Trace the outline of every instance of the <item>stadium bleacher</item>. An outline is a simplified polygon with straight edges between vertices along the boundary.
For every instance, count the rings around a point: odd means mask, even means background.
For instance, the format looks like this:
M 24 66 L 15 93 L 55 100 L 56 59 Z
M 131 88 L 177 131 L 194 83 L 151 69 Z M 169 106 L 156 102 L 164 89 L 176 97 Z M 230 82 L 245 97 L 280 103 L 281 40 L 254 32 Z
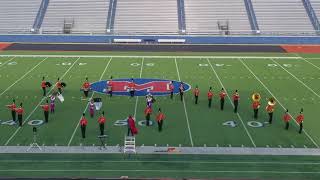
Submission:
M 41 3 L 41 0 L 27 0 L 29 1 L 21 0 L 1 0 L 0 3 L 0 33 L 6 34 L 7 32 L 8 34 L 15 33 L 31 33 L 31 29 L 33 25 L 35 19 Z
M 312 6 L 319 20 L 320 16 L 320 0 L 310 0 Z
M 69 1 L 63 0 L 50 0 L 50 1 L 42 26 L 42 32 L 47 33 L 51 32 L 52 33 L 62 33 L 63 31 L 64 23 L 64 19 L 73 20 L 74 24 L 73 28 L 71 33 L 83 33 L 104 34 L 106 31 L 106 27 L 109 5 L 109 0 L 67 0 Z

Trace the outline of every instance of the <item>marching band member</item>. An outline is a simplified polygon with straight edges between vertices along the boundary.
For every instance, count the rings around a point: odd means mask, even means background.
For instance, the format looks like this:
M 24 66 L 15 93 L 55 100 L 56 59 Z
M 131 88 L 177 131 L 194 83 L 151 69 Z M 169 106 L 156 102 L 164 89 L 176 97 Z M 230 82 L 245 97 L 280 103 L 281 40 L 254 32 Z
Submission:
M 207 92 L 208 102 L 208 107 L 211 108 L 212 99 L 213 95 L 214 95 L 212 91 L 212 87 L 210 87 L 208 93 Z
M 156 117 L 156 118 L 158 125 L 158 131 L 161 132 L 162 130 L 163 122 L 165 118 L 165 117 L 164 113 L 162 113 L 160 108 L 159 107 L 158 113 Z
M 109 81 L 107 81 L 107 85 L 108 89 L 107 87 L 107 94 L 108 92 L 111 98 L 113 94 L 113 79 L 112 81 L 113 77 L 111 76 Z
M 57 88 L 59 93 L 62 94 L 62 85 L 60 79 L 61 78 L 58 78 L 56 84 L 56 88 Z
M 291 119 L 291 117 L 288 112 L 288 108 L 283 116 L 283 120 L 285 123 L 285 129 L 288 130 L 289 126 L 289 122 Z
M 128 85 L 128 89 L 131 97 L 134 97 L 135 91 L 135 84 L 133 78 L 132 78 L 130 83 Z
M 252 96 L 252 101 L 253 99 L 252 106 L 254 113 L 254 119 L 258 119 L 258 113 L 261 103 L 260 105 L 260 101 L 261 97 L 259 93 L 254 93 Z
M 12 118 L 13 121 L 16 122 L 16 111 L 15 110 L 16 106 L 15 101 L 13 98 L 13 103 L 9 105 L 6 105 L 6 107 L 7 107 L 11 110 Z
M 197 85 L 193 92 L 194 94 L 195 100 L 195 104 L 198 104 L 198 99 L 200 92 L 199 88 L 198 87 Z
M 148 107 L 152 108 L 152 104 L 155 100 L 151 93 L 149 93 L 146 97 L 146 101 L 147 107 Z
M 41 84 L 41 87 L 43 91 L 43 96 L 46 96 L 46 84 L 45 77 L 43 76 Z
M 86 127 L 88 123 L 87 119 L 85 118 L 85 114 L 84 112 L 80 121 L 80 126 L 83 140 L 84 139 L 86 138 L 86 134 L 85 136 L 86 132 Z
M 53 113 L 55 112 L 55 105 L 56 93 L 53 93 L 50 97 L 50 112 Z
M 88 80 L 88 77 L 86 77 L 86 81 L 83 83 L 82 87 L 84 94 L 85 98 L 88 98 L 88 96 L 91 86 Z
M 240 97 L 238 91 L 239 90 L 235 90 L 234 94 L 233 95 L 234 109 L 234 113 L 237 113 L 239 101 Z
M 24 109 L 22 107 L 22 103 L 19 104 L 21 105 L 17 108 L 15 108 L 15 110 L 18 115 L 19 126 L 22 127 L 22 120 L 23 116 L 22 118 L 24 111 Z
M 171 81 L 169 85 L 170 97 L 172 99 L 173 99 L 174 89 L 173 81 Z
M 133 136 L 138 133 L 138 130 L 135 125 L 135 121 L 133 117 L 131 116 L 133 115 L 129 115 L 128 120 L 127 118 L 128 130 L 127 135 L 128 137 L 131 133 L 131 136 Z
M 89 103 L 89 109 L 90 117 L 93 118 L 94 117 L 94 113 L 95 107 L 94 101 L 92 98 Z
M 181 81 L 179 88 L 179 92 L 181 101 L 183 101 L 184 87 L 183 81 L 182 83 Z
M 99 126 L 100 130 L 100 134 L 101 136 L 104 135 L 104 131 L 106 119 L 104 116 L 104 110 L 101 115 L 98 119 Z
M 266 111 L 268 112 L 269 118 L 269 124 L 272 124 L 273 116 L 274 109 L 275 103 L 275 102 L 274 98 L 270 98 L 268 102 L 268 105 L 266 107 Z
M 222 88 L 219 94 L 220 98 L 220 109 L 223 110 L 224 109 L 224 105 L 226 93 L 224 90 L 224 88 Z
M 299 125 L 300 126 L 299 130 L 299 134 L 301 134 L 303 129 L 303 122 L 304 120 L 303 109 L 301 109 L 300 114 L 296 117 L 296 121 Z
M 152 108 L 149 106 L 147 106 L 144 111 L 144 112 L 146 119 L 146 126 L 149 126 L 150 124 L 150 117 L 152 112 Z
M 41 106 L 44 112 L 45 120 L 46 123 L 48 123 L 49 113 L 49 107 L 48 100 L 46 100 L 46 104 L 42 105 Z

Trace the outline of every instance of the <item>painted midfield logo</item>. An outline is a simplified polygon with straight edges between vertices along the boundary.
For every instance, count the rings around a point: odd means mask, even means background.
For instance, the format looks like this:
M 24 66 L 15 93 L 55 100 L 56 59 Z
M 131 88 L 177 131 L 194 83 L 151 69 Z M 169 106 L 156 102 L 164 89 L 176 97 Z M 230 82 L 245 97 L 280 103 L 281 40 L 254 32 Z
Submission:
M 144 96 L 148 94 L 150 92 L 152 95 L 157 96 L 161 96 L 170 94 L 169 85 L 171 81 L 173 82 L 174 88 L 174 92 L 175 94 L 179 93 L 179 90 L 180 82 L 176 81 L 169 80 L 157 79 L 148 79 L 141 78 L 137 79 L 133 79 L 135 84 L 136 84 L 135 91 L 136 89 L 135 95 L 138 96 Z M 115 95 L 124 96 L 128 96 L 130 95 L 127 89 L 128 85 L 131 81 L 131 79 L 113 79 L 113 94 Z M 100 93 L 106 93 L 107 85 L 107 81 L 103 80 L 105 81 L 100 81 L 93 83 L 92 83 L 91 87 L 93 91 Z M 184 90 L 187 91 L 191 89 L 191 85 L 184 83 Z

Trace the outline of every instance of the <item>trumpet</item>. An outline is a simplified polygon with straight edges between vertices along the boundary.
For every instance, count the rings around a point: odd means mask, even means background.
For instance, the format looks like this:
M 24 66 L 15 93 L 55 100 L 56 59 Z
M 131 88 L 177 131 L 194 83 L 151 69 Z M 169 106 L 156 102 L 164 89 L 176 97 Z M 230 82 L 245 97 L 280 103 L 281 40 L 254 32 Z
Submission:
M 258 93 L 253 93 L 252 95 L 252 99 L 255 103 L 256 102 L 260 101 L 261 97 L 262 96 Z
M 276 102 L 274 98 L 272 96 L 270 99 L 269 97 L 268 104 L 268 105 L 273 106 L 275 106 Z

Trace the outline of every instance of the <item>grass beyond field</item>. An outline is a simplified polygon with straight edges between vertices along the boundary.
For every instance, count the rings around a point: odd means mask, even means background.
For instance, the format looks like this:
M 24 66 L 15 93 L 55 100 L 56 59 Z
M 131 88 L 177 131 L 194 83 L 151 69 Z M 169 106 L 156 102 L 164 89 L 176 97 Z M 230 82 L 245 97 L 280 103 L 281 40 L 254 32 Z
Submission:
M 180 146 L 259 147 L 315 148 L 320 146 L 320 129 L 318 119 L 318 112 L 320 105 L 320 56 L 311 56 L 319 59 L 291 58 L 295 55 L 289 54 L 287 58 L 269 58 L 273 57 L 285 57 L 284 54 L 236 54 L 219 54 L 208 58 L 194 57 L 190 58 L 174 57 L 88 57 L 51 57 L 47 56 L 35 57 L 0 57 L 0 118 L 1 122 L 0 145 L 29 145 L 32 141 L 32 127 L 27 123 L 33 120 L 43 120 L 43 110 L 38 106 L 45 102 L 40 85 L 42 76 L 46 76 L 46 80 L 54 83 L 59 76 L 67 85 L 64 93 L 65 103 L 56 102 L 56 113 L 49 116 L 49 123 L 38 126 L 38 143 L 50 146 L 77 146 L 81 143 L 86 145 L 99 144 L 97 116 L 92 119 L 88 116 L 87 137 L 83 142 L 78 124 L 82 113 L 87 108 L 87 101 L 80 100 L 84 93 L 79 90 L 86 76 L 93 82 L 101 80 L 107 80 L 112 75 L 114 79 L 127 78 L 152 78 L 182 81 L 191 85 L 192 89 L 197 85 L 201 91 L 198 105 L 195 105 L 192 91 L 188 91 L 185 95 L 185 104 L 180 101 L 177 94 L 172 101 L 168 96 L 157 97 L 154 106 L 154 113 L 160 107 L 166 115 L 163 132 L 159 133 L 156 124 L 150 127 L 138 126 L 139 132 L 136 138 L 137 145 L 154 146 Z M 124 96 L 115 96 L 111 98 L 103 94 L 95 93 L 92 97 L 101 97 L 103 101 L 103 109 L 106 113 L 106 131 L 108 135 L 107 145 L 122 145 L 127 126 L 114 126 L 115 121 L 124 119 L 130 114 L 136 114 L 137 121 L 144 120 L 145 97 L 131 98 Z M 11 117 L 9 110 L 5 108 L 5 104 L 10 104 L 14 97 L 17 103 L 23 102 L 25 111 L 23 128 L 5 124 Z M 298 127 L 294 121 L 290 121 L 290 127 L 288 131 L 284 130 L 282 115 L 287 107 L 294 118 L 303 107 L 305 116 L 304 128 L 305 132 L 298 134 Z M 231 99 L 226 98 L 224 111 L 220 111 L 218 94 L 223 86 L 230 97 L 236 88 L 240 94 L 239 114 L 234 114 Z M 259 118 L 254 122 L 251 104 L 251 96 L 253 92 L 259 92 L 262 97 Z M 277 102 L 272 125 L 264 124 L 269 119 L 265 109 L 269 97 L 275 97 Z M 215 94 L 212 109 L 207 108 L 207 91 L 211 85 Z M 228 121 L 234 121 L 238 126 L 232 127 L 223 124 Z M 262 177 L 273 177 L 278 172 L 271 168 L 275 173 Z M 177 172 L 173 177 L 180 177 L 184 175 Z M 204 173 L 208 175 L 198 177 L 211 177 L 209 171 Z M 251 127 L 258 124 L 263 124 L 263 127 Z M 159 171 L 157 177 L 167 172 Z M 213 173 L 219 177 L 230 177 Z M 242 177 L 261 177 L 254 175 Z M 188 169 L 196 170 L 196 166 Z M 191 172 L 187 177 L 193 177 Z M 257 174 L 264 175 L 257 170 Z M 307 172 L 311 170 L 302 169 Z

